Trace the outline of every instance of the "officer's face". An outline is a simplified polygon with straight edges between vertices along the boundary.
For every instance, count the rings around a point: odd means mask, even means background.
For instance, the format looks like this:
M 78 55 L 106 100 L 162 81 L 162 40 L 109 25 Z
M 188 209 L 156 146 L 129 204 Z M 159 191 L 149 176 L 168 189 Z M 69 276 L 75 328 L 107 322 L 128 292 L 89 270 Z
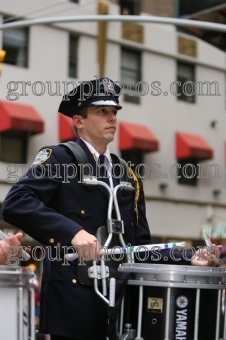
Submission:
M 80 136 L 93 145 L 99 144 L 106 145 L 113 140 L 116 131 L 117 121 L 116 114 L 117 116 L 117 109 L 113 106 L 90 106 L 87 110 L 87 118 L 79 117 L 81 116 L 76 116 L 73 118 L 75 126 L 77 127 Z

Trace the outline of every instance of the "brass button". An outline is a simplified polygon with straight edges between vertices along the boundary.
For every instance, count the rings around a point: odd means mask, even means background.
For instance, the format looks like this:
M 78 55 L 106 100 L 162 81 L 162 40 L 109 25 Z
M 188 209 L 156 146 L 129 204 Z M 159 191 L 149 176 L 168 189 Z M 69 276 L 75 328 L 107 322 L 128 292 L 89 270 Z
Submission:
M 60 248 L 61 244 L 62 243 L 57 243 L 57 247 L 58 245 Z
M 77 280 L 76 279 L 72 279 L 72 283 L 77 283 Z
M 85 214 L 85 210 L 81 210 L 81 214 L 84 215 Z
M 48 241 L 51 243 L 54 243 L 54 238 L 52 238 Z

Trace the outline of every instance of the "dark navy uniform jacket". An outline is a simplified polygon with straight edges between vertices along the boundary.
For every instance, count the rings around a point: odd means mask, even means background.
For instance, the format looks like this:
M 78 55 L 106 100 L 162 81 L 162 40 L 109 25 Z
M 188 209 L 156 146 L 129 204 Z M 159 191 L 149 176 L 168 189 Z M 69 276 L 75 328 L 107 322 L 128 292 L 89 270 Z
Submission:
M 106 225 L 108 202 L 108 195 L 106 189 L 98 186 L 89 191 L 79 180 L 80 172 L 76 177 L 73 171 L 73 167 L 67 167 L 68 164 L 75 164 L 75 159 L 71 152 L 62 145 L 45 148 L 48 158 L 42 163 L 42 167 L 38 166 L 32 171 L 32 166 L 28 171 L 25 177 L 21 178 L 10 190 L 3 204 L 2 214 L 5 220 L 25 232 L 45 246 L 70 246 L 72 239 L 79 230 L 83 229 L 94 235 L 99 227 Z M 95 293 L 93 288 L 80 284 L 77 279 L 77 260 L 70 262 L 69 266 L 62 265 L 64 261 L 49 261 L 46 255 L 44 262 L 41 298 L 41 318 L 40 332 L 60 335 L 78 340 L 105 340 L 107 328 L 107 304 Z M 138 222 L 134 209 L 134 192 L 129 192 L 125 194 L 119 189 L 118 194 L 118 200 L 125 231 L 124 238 L 126 244 L 138 245 L 151 243 L 151 237 L 145 213 L 145 206 L 143 188 L 140 180 L 140 190 L 138 202 Z M 89 163 L 93 166 L 95 176 L 96 162 L 84 142 L 78 138 L 77 143 L 81 146 L 87 155 Z M 67 168 L 70 176 L 75 178 L 68 179 L 64 178 Z M 54 259 L 54 250 L 52 255 Z

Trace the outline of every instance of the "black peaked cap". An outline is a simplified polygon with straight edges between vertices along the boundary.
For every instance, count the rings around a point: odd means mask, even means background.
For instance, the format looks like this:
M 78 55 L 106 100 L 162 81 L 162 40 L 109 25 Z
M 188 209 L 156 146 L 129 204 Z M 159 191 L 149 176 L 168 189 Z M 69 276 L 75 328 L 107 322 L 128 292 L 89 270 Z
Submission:
M 121 93 L 121 87 L 108 78 L 98 78 L 94 80 L 79 82 L 79 85 L 63 97 L 62 101 L 59 107 L 59 112 L 67 116 L 72 117 L 78 113 L 79 115 L 79 110 L 83 107 L 91 106 L 96 105 L 108 105 L 115 106 L 117 110 L 123 109 L 119 104 L 119 97 Z

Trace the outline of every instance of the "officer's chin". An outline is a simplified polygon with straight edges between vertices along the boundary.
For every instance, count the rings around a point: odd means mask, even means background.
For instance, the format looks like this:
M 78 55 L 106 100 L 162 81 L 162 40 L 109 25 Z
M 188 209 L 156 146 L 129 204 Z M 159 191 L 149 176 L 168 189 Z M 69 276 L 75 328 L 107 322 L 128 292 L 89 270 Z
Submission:
M 110 136 L 107 138 L 108 142 L 109 143 L 113 141 L 115 136 L 116 135 L 111 135 L 113 136 Z
M 116 131 L 112 129 L 111 131 L 110 129 L 106 135 L 106 139 L 110 140 L 108 141 L 110 142 L 114 140 L 115 134 Z

